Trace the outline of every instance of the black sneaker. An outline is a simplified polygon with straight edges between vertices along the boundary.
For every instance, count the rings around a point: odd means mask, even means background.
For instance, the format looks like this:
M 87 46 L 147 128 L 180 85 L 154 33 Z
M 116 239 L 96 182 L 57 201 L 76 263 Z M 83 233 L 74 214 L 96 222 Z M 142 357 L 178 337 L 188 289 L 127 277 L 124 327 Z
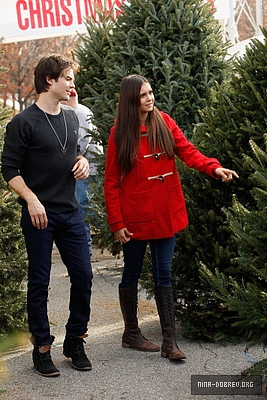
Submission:
M 63 353 L 65 357 L 73 359 L 72 360 L 72 367 L 78 370 L 85 371 L 91 370 L 92 368 L 91 362 L 90 362 L 85 353 L 84 349 L 84 345 L 85 341 L 81 338 L 77 337 L 73 337 L 68 334 L 67 333 L 63 344 Z
M 60 371 L 57 369 L 53 363 L 51 356 L 50 350 L 44 353 L 40 353 L 39 348 L 41 346 L 35 345 L 34 344 L 34 349 L 32 355 L 33 359 L 34 367 L 35 368 L 37 373 L 43 376 L 48 377 L 56 377 L 60 375 Z

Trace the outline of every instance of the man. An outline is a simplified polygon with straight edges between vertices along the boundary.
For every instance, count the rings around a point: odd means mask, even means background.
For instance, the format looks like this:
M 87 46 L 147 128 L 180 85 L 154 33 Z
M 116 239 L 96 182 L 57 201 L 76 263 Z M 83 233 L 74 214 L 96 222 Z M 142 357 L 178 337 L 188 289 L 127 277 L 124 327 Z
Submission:
M 90 225 L 88 222 L 88 218 L 92 214 L 90 202 L 93 196 L 93 192 L 90 186 L 93 183 L 97 182 L 97 166 L 94 160 L 96 153 L 100 154 L 102 151 L 102 147 L 94 143 L 90 135 L 90 131 L 97 129 L 91 122 L 93 115 L 91 110 L 84 105 L 79 103 L 78 99 L 78 95 L 75 89 L 73 88 L 70 93 L 69 101 L 62 101 L 61 103 L 71 106 L 74 110 L 78 118 L 79 122 L 78 142 L 81 154 L 88 160 L 90 168 L 90 174 L 86 180 L 76 180 L 76 195 L 84 222 L 87 235 L 90 257 L 92 254 L 92 240 L 91 236 Z
M 66 334 L 63 346 L 63 354 L 72 359 L 72 366 L 76 369 L 84 371 L 93 369 L 84 351 L 84 340 L 90 315 L 90 304 L 92 280 L 93 279 L 86 233 L 75 195 L 75 181 L 87 178 L 89 174 L 89 163 L 80 153 L 77 143 L 79 124 L 74 110 L 60 105 L 60 100 L 68 100 L 74 85 L 74 73 L 76 66 L 74 62 L 60 55 L 55 54 L 41 59 L 34 70 L 34 81 L 36 90 L 39 95 L 37 102 L 15 116 L 7 125 L 2 160 L 2 172 L 5 179 L 13 190 L 18 194 L 22 210 L 21 224 L 26 243 L 29 264 L 28 273 L 27 307 L 29 328 L 33 345 L 33 361 L 36 372 L 43 376 L 58 376 L 60 372 L 53 363 L 50 350 L 54 339 L 50 332 L 47 310 L 48 289 L 50 277 L 52 248 L 54 241 L 68 272 L 71 284 L 69 308 L 70 312 L 66 327 Z

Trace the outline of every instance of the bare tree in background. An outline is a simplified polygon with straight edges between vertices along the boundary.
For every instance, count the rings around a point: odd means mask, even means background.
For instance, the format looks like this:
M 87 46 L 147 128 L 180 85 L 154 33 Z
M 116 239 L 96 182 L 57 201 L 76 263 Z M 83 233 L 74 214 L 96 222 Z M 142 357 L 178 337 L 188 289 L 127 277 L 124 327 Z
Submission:
M 34 87 L 33 76 L 34 68 L 41 57 L 53 53 L 60 53 L 72 59 L 72 53 L 75 47 L 76 43 L 80 40 L 78 36 L 62 36 L 60 37 L 50 38 L 27 41 L 5 44 L 1 44 L 1 49 L 4 53 L 3 59 L 2 63 L 4 67 L 8 68 L 8 72 L 2 74 L 3 79 L 7 84 L 7 88 L 0 88 L 0 98 L 3 98 L 3 106 L 10 105 L 14 110 L 18 107 L 18 111 L 22 111 L 26 107 L 36 100 L 36 95 Z

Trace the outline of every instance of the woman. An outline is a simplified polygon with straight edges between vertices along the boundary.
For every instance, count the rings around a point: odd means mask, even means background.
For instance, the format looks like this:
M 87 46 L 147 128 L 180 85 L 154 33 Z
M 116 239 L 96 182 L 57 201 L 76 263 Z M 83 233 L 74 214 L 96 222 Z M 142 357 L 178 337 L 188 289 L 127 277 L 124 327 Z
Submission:
M 163 343 L 161 347 L 161 356 L 179 360 L 187 358 L 179 348 L 176 341 L 173 299 L 171 280 L 171 265 L 174 249 L 176 233 L 188 226 L 188 218 L 181 183 L 176 168 L 175 156 L 179 157 L 185 164 L 214 178 L 220 178 L 225 182 L 231 181 L 233 176 L 238 177 L 235 171 L 223 168 L 217 159 L 204 156 L 188 141 L 172 118 L 155 107 L 153 91 L 147 79 L 138 75 L 129 75 L 122 80 L 116 122 L 111 129 L 107 152 L 104 188 L 108 223 L 116 239 L 123 244 L 124 268 L 119 289 L 120 304 L 125 325 L 121 346 L 133 348 L 140 351 L 160 351 L 159 347 L 143 337 L 138 326 L 137 313 L 137 287 L 142 268 L 146 248 L 148 241 L 151 249 L 153 278 L 155 285 L 155 297 L 163 335 Z

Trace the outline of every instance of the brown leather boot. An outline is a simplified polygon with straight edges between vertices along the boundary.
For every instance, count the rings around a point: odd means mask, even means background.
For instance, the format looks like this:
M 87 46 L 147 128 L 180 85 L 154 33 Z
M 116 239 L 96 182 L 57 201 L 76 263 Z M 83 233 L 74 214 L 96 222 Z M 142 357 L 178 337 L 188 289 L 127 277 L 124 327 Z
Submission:
M 185 354 L 181 351 L 178 346 L 176 341 L 175 324 L 174 305 L 172 287 L 160 287 L 155 290 L 155 297 L 159 316 L 162 330 L 163 338 L 163 343 L 161 349 L 161 357 L 168 357 L 173 360 L 181 360 L 186 358 Z
M 138 298 L 137 285 L 124 288 L 119 288 L 119 297 L 121 309 L 125 325 L 125 329 L 122 338 L 122 347 L 127 348 L 131 348 L 139 351 L 150 352 L 156 352 L 160 350 L 160 347 L 154 344 L 148 340 L 142 335 L 138 326 L 137 311 L 138 302 Z

